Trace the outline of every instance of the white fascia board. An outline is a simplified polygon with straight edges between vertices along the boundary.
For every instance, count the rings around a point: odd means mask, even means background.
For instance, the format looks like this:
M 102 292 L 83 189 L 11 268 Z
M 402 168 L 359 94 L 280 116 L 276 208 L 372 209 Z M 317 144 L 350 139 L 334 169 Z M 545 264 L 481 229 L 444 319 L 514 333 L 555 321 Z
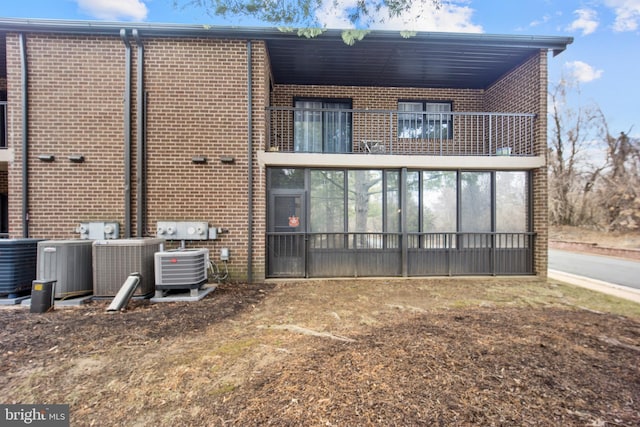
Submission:
M 546 166 L 544 156 L 519 157 L 515 156 L 437 156 L 403 155 L 353 154 L 289 153 L 258 151 L 258 160 L 260 167 L 269 166 L 294 167 L 312 167 L 367 168 L 391 168 L 432 169 L 507 170 L 531 170 Z

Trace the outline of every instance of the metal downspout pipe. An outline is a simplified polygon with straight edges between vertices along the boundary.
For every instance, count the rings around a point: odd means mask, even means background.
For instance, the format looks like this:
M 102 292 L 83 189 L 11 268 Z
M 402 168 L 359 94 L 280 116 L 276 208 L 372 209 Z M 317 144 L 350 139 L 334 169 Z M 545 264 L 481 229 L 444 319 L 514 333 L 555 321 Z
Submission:
M 22 111 L 22 229 L 24 238 L 29 238 L 29 196 L 28 149 L 28 133 L 29 129 L 28 102 L 28 89 L 27 50 L 26 41 L 24 33 L 19 33 L 19 42 L 21 61 Z
M 144 237 L 145 231 L 145 221 L 144 213 L 146 209 L 145 190 L 146 186 L 145 177 L 145 155 L 146 151 L 144 134 L 145 124 L 144 68 L 144 46 L 137 30 L 133 28 L 132 33 L 137 46 L 137 92 L 136 97 L 137 105 L 136 110 L 137 114 L 136 131 L 137 129 L 136 142 L 137 155 L 136 176 L 136 204 L 137 208 L 136 217 L 136 237 Z
M 248 284 L 253 282 L 252 262 L 253 242 L 253 229 L 252 225 L 253 217 L 253 150 L 252 127 L 252 43 L 250 39 L 247 42 L 247 92 L 248 102 L 248 147 L 248 239 L 247 272 Z
M 126 29 L 120 29 L 120 36 L 125 46 L 125 73 L 124 108 L 124 117 L 123 121 L 124 129 L 124 211 L 125 217 L 124 238 L 131 238 L 131 45 L 126 33 Z

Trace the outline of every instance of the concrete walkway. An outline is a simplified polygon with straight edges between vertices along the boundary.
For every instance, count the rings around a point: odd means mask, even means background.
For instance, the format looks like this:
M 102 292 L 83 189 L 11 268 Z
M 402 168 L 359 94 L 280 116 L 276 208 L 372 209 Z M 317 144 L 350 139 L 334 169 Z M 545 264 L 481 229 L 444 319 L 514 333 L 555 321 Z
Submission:
M 640 304 L 640 290 L 635 289 L 598 280 L 550 269 L 547 274 L 549 278 L 574 285 L 621 298 L 636 302 L 636 303 Z

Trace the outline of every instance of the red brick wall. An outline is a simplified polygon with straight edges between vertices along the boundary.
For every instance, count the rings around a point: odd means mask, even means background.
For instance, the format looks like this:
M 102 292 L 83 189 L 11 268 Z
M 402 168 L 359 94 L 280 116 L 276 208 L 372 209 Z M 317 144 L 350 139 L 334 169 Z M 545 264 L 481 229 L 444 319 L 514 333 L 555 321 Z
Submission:
M 229 231 L 209 246 L 217 260 L 220 247 L 230 247 L 232 262 L 230 266 L 235 277 L 246 274 L 248 254 L 248 139 L 247 42 L 203 39 L 159 39 L 145 42 L 145 87 L 148 92 L 147 121 L 147 152 L 148 234 L 154 234 L 157 220 L 206 220 L 212 226 L 225 228 Z M 264 66 L 265 56 L 263 43 L 253 43 L 253 136 L 256 146 L 263 137 L 265 95 Z M 254 187 L 254 248 L 263 247 L 264 223 L 264 193 L 256 164 L 254 164 L 256 183 Z M 264 276 L 264 256 L 261 250 L 253 250 L 254 277 Z M 208 164 L 192 164 L 192 156 L 206 156 Z M 234 164 L 222 164 L 220 156 L 234 156 Z
M 485 108 L 491 111 L 518 112 L 527 112 L 536 114 L 534 133 L 534 151 L 537 155 L 545 157 L 546 164 L 547 130 L 547 52 L 543 50 L 520 66 L 503 77 L 488 89 L 486 95 Z M 547 169 L 544 167 L 533 171 L 532 175 L 533 197 L 533 230 L 536 234 L 534 256 L 534 270 L 539 276 L 546 277 L 548 260 L 548 208 Z
M 352 99 L 354 109 L 371 109 L 398 110 L 398 100 L 414 100 L 452 101 L 454 111 L 481 111 L 483 100 L 481 90 L 427 89 L 422 88 L 360 87 L 325 86 L 275 85 L 272 97 L 272 106 L 292 107 L 294 97 L 346 98 Z
M 216 241 L 191 243 L 190 247 L 209 247 L 215 260 L 222 246 L 230 248 L 232 279 L 246 276 L 248 253 L 248 141 L 247 42 L 203 39 L 143 39 L 145 48 L 145 90 L 147 94 L 147 188 L 146 235 L 155 235 L 157 220 L 198 220 L 229 230 Z M 78 238 L 74 231 L 79 222 L 90 220 L 116 220 L 124 231 L 124 125 L 125 47 L 120 37 L 57 36 L 31 33 L 27 38 L 29 74 L 29 194 L 29 236 L 47 238 Z M 21 236 L 21 187 L 22 183 L 20 57 L 17 34 L 7 37 L 8 80 L 10 89 L 9 98 L 11 145 L 15 151 L 15 161 L 9 164 L 9 186 L 12 196 L 10 208 L 10 232 L 13 237 Z M 269 72 L 263 42 L 253 42 L 253 138 L 256 151 L 264 139 L 264 107 L 268 104 L 267 94 Z M 253 233 L 254 237 L 253 270 L 255 279 L 264 278 L 264 181 L 255 162 Z M 132 235 L 136 232 L 136 80 L 137 52 L 132 40 L 132 185 L 131 189 Z M 75 164 L 67 159 L 70 154 L 84 154 L 85 163 Z M 192 163 L 192 156 L 206 156 L 209 160 L 204 166 Z M 37 160 L 39 154 L 54 154 L 55 162 Z M 224 155 L 234 156 L 234 164 L 222 164 L 219 158 Z
M 270 81 L 271 72 L 269 59 L 264 42 L 253 42 L 252 46 L 253 70 L 252 77 L 253 97 L 252 138 L 253 144 L 252 148 L 253 156 L 253 217 L 251 226 L 253 231 L 253 246 L 252 259 L 253 279 L 259 281 L 265 279 L 266 247 L 266 218 L 267 214 L 266 199 L 266 170 L 260 168 L 257 159 L 257 151 L 263 150 L 266 138 L 266 113 L 265 108 L 269 105 Z
M 103 219 L 123 221 L 122 173 L 123 107 L 122 98 L 124 59 L 122 43 L 117 37 L 64 37 L 44 35 L 27 35 L 27 42 L 29 81 L 29 235 L 33 237 L 54 238 L 78 237 L 73 232 L 79 221 Z M 20 55 L 18 36 L 10 33 L 7 37 L 7 56 L 9 116 L 9 144 L 15 151 L 15 161 L 9 163 L 10 219 L 10 234 L 15 237 L 22 237 L 22 150 L 22 115 Z M 86 161 L 80 164 L 71 163 L 67 157 L 72 154 L 83 154 Z M 50 163 L 39 161 L 38 156 L 44 154 L 55 155 L 55 161 Z

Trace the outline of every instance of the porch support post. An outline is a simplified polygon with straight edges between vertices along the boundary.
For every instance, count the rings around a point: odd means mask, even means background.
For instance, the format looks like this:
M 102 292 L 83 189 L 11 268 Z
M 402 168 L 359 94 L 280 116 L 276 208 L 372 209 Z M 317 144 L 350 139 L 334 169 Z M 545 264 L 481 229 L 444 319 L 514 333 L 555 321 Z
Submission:
M 496 258 L 497 250 L 496 246 L 498 242 L 498 239 L 496 227 L 497 202 L 496 193 L 497 180 L 497 175 L 496 171 L 492 171 L 491 174 L 491 231 L 491 273 L 494 277 L 496 274 Z
M 401 171 L 400 187 L 401 201 L 401 230 L 402 236 L 401 240 L 402 242 L 401 246 L 402 256 L 401 254 L 402 262 L 402 277 L 408 277 L 408 245 L 407 222 L 407 168 L 402 168 Z

